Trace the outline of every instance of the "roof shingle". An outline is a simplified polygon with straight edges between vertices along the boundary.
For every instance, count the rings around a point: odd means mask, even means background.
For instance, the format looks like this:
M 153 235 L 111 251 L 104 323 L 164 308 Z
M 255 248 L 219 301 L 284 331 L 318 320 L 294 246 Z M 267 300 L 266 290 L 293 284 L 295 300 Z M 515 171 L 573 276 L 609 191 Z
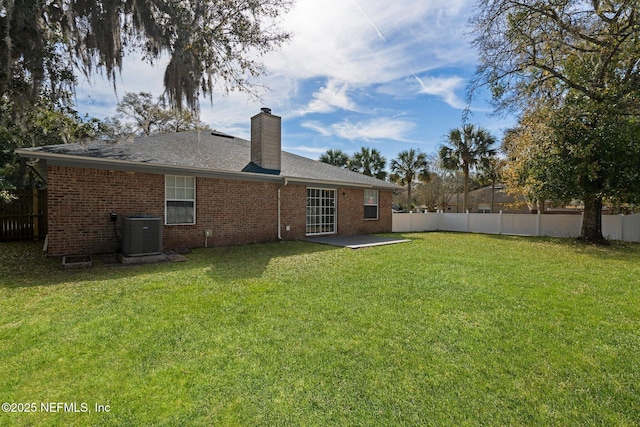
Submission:
M 274 179 L 274 171 L 260 171 L 258 167 L 250 163 L 251 145 L 250 141 L 211 131 L 189 131 L 143 137 L 119 141 L 94 141 L 83 143 L 47 146 L 17 150 L 18 154 L 24 157 L 41 158 L 54 162 L 58 159 L 92 160 L 91 164 L 122 162 L 153 166 L 170 166 L 188 169 L 225 172 L 238 175 L 249 174 L 257 178 L 261 173 Z M 293 181 L 300 180 L 305 182 L 332 183 L 343 185 L 350 185 L 392 190 L 398 187 L 394 184 L 290 153 L 282 151 L 282 168 L 278 176 Z

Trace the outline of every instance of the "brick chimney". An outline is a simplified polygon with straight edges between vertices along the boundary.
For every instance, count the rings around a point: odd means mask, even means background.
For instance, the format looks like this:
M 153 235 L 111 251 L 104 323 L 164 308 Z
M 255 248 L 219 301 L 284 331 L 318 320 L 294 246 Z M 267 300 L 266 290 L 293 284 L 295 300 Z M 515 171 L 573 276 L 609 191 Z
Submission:
M 281 117 L 272 115 L 270 108 L 262 108 L 260 113 L 251 118 L 251 162 L 264 169 L 281 171 Z

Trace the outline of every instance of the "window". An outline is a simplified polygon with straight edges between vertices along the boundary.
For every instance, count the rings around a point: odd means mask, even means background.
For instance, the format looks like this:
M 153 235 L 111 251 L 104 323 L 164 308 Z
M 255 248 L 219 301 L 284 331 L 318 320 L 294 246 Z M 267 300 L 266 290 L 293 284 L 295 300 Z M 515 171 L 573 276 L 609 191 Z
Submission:
M 336 190 L 330 189 L 307 188 L 307 195 L 306 220 L 306 235 L 325 234 L 331 234 L 336 232 Z
M 165 178 L 165 224 L 169 225 L 174 224 L 195 224 L 195 177 L 174 176 L 168 175 Z
M 364 219 L 374 220 L 378 219 L 378 190 L 364 190 Z

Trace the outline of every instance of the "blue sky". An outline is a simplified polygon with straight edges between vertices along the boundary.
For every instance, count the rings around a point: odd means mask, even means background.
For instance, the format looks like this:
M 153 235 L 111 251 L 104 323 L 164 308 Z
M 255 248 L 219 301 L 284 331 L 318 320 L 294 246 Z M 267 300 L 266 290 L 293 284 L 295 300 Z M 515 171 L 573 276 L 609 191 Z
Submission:
M 207 98 L 201 100 L 201 119 L 215 129 L 248 139 L 250 118 L 265 106 L 283 118 L 282 146 L 284 150 L 315 159 L 328 149 L 341 149 L 350 154 L 364 146 L 378 149 L 389 161 L 401 151 L 414 147 L 428 153 L 435 152 L 449 129 L 460 126 L 466 97 L 465 89 L 475 69 L 476 55 L 469 43 L 467 20 L 475 2 L 471 0 L 395 0 L 392 4 L 382 0 L 298 0 L 294 7 L 281 19 L 280 26 L 293 34 L 292 40 L 281 49 L 263 57 L 268 73 L 255 82 L 269 88 L 260 92 L 261 100 L 241 93 L 214 94 L 213 103 Z M 125 59 L 122 74 L 116 82 L 116 94 L 112 84 L 99 76 L 81 82 L 77 92 L 78 111 L 99 118 L 114 115 L 118 98 L 129 92 L 147 91 L 159 96 L 163 91 L 162 80 L 165 63 L 161 62 L 152 67 L 133 56 Z M 505 129 L 514 124 L 514 118 L 493 116 L 486 95 L 478 95 L 472 104 L 470 122 L 487 128 L 500 140 Z

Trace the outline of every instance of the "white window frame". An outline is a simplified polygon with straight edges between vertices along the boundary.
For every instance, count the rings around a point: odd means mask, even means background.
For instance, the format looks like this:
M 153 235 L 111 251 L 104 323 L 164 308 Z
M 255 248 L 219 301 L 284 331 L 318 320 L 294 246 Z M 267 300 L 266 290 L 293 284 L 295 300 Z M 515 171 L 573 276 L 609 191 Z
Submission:
M 364 190 L 364 220 L 379 220 L 379 190 Z M 376 210 L 376 215 L 374 219 L 374 217 L 368 218 L 366 214 L 366 208 L 371 206 L 375 206 Z
M 170 175 L 165 175 L 165 225 L 192 225 L 196 224 L 196 178 L 192 176 Z M 169 217 L 168 213 L 169 209 L 169 202 L 191 202 L 193 206 L 193 218 L 192 222 L 169 222 Z M 182 180 L 183 185 L 178 186 L 178 179 Z M 187 186 L 187 179 L 189 183 Z
M 308 187 L 306 193 L 306 235 L 324 235 L 337 233 L 337 190 L 330 188 L 318 188 Z

